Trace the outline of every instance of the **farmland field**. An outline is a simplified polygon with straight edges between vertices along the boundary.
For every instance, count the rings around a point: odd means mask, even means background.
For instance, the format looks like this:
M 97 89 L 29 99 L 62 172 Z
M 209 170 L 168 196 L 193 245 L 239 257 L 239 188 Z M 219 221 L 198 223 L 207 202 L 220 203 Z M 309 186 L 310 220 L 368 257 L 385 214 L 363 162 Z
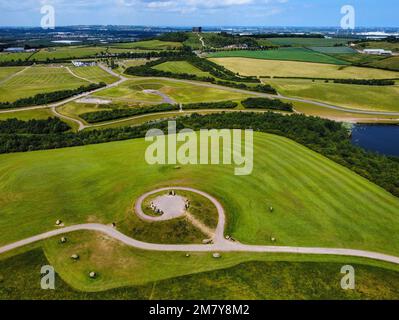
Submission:
M 299 61 L 330 64 L 345 65 L 349 64 L 348 62 L 341 60 L 335 58 L 318 52 L 303 48 L 279 48 L 281 49 L 258 51 L 249 51 L 245 50 L 233 51 L 224 51 L 212 53 L 208 54 L 207 58 L 214 58 L 237 57 L 270 60 L 276 60 Z
M 96 83 L 103 82 L 109 84 L 116 82 L 119 79 L 105 71 L 99 67 L 97 66 L 91 66 L 89 67 L 71 67 L 72 72 L 78 76 L 88 80 L 88 81 Z
M 108 98 L 118 101 L 132 101 L 156 103 L 162 102 L 162 98 L 157 95 L 143 92 L 143 90 L 158 90 L 173 99 L 179 103 L 212 102 L 216 101 L 231 100 L 246 98 L 248 95 L 232 92 L 227 90 L 219 89 L 171 80 L 141 79 L 128 81 L 117 87 L 103 90 L 94 94 L 94 96 Z
M 268 40 L 272 43 L 276 45 L 287 46 L 287 45 L 291 46 L 308 47 L 332 47 L 335 45 L 344 45 L 348 43 L 352 39 L 341 39 L 337 38 L 333 39 L 321 38 L 269 38 Z
M 113 44 L 112 43 L 111 48 L 132 49 L 136 49 L 157 50 L 170 50 L 177 49 L 182 47 L 182 44 L 178 42 L 171 42 L 156 40 L 145 40 L 147 41 L 142 41 L 126 43 Z
M 355 50 L 349 47 L 344 46 L 332 47 L 319 47 L 315 46 L 313 47 L 309 47 L 307 48 L 321 53 L 332 54 L 343 54 L 341 53 L 348 54 L 355 54 L 356 52 Z
M 376 79 L 393 78 L 399 78 L 399 72 L 381 70 L 369 68 L 364 68 L 349 66 L 340 66 L 334 65 L 287 61 L 260 61 L 256 59 L 240 58 L 212 58 L 211 61 L 222 65 L 233 72 L 237 72 L 243 75 L 250 76 L 270 76 L 293 77 L 340 78 Z
M 388 58 L 378 61 L 373 62 L 368 65 L 381 68 L 385 68 L 393 70 L 398 70 L 399 72 L 399 57 L 397 56 Z
M 28 59 L 34 53 L 30 53 L 24 52 L 22 53 L 0 53 L 0 62 L 16 61 L 20 60 L 23 61 Z
M 41 93 L 70 89 L 75 89 L 83 85 L 88 85 L 89 83 L 70 74 L 66 68 L 54 67 L 32 67 L 28 69 L 7 81 L 0 83 L 0 102 L 10 101 L 11 102 L 21 98 L 29 97 Z
M 367 42 L 362 42 L 358 44 L 357 45 L 358 48 L 362 50 L 363 49 L 381 49 L 390 50 L 394 51 L 399 52 L 399 43 L 395 42 L 381 41 L 371 41 Z
M 325 83 L 322 81 L 313 82 L 309 80 L 299 80 L 277 79 L 263 81 L 274 86 L 281 94 L 292 97 L 298 97 L 334 104 L 338 106 L 354 109 L 377 111 L 399 112 L 399 107 L 397 103 L 397 98 L 399 94 L 399 86 L 388 86 L 382 87 L 374 86 L 352 85 Z
M 350 62 L 350 63 L 360 65 L 358 64 L 364 65 L 381 60 L 387 57 L 382 56 L 374 55 L 369 55 L 358 53 L 350 53 L 352 54 L 344 53 L 332 53 L 330 54 L 338 59 Z

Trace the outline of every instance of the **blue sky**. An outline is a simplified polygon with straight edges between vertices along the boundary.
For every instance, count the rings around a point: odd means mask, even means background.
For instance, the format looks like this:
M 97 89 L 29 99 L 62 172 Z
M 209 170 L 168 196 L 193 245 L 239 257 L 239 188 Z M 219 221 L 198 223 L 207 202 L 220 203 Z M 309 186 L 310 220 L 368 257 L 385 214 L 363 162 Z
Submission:
M 187 26 L 197 25 L 210 26 L 228 25 L 235 26 L 339 26 L 341 17 L 340 9 L 344 5 L 354 5 L 356 12 L 356 26 L 388 26 L 399 27 L 398 15 L 399 9 L 399 1 L 395 0 L 18 0 L 0 0 L 0 26 L 39 26 L 41 18 L 40 11 L 41 5 L 50 4 L 54 6 L 56 13 L 56 25 L 99 24 L 132 25 Z

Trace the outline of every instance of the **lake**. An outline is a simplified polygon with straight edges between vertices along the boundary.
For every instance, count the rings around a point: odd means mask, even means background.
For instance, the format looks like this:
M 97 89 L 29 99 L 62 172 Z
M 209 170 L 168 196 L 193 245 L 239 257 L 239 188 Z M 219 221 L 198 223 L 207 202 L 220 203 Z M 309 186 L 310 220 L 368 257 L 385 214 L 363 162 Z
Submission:
M 389 155 L 394 156 L 399 156 L 399 125 L 363 125 L 359 124 L 354 126 L 352 133 L 352 143 L 353 143 L 368 150 L 377 152 L 381 154 Z

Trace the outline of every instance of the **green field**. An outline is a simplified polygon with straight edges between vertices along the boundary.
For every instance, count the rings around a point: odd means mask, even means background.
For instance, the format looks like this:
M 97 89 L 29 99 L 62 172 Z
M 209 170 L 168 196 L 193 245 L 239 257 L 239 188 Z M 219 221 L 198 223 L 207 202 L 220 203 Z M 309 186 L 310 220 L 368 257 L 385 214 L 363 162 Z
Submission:
M 290 61 L 283 61 L 261 60 L 245 58 L 214 58 L 210 60 L 221 65 L 230 70 L 246 76 L 257 76 L 264 77 L 269 76 L 273 77 L 278 76 L 282 77 L 333 78 L 345 78 L 368 79 L 376 79 L 399 78 L 399 72 L 349 66 L 343 66 Z
M 136 49 L 157 50 L 173 50 L 178 49 L 182 47 L 182 44 L 178 42 L 172 42 L 156 40 L 147 40 L 145 41 L 140 41 L 136 42 L 124 43 L 112 44 L 111 46 L 112 48 L 131 49 Z
M 88 80 L 88 81 L 96 83 L 103 82 L 109 84 L 116 82 L 118 78 L 110 74 L 99 67 L 97 66 L 91 66 L 89 67 L 71 67 L 72 72 L 76 75 L 83 78 Z
M 23 61 L 28 59 L 34 53 L 28 53 L 22 52 L 24 53 L 0 53 L 0 62 L 18 61 L 19 60 Z
M 118 101 L 134 102 L 132 101 L 156 103 L 162 102 L 162 98 L 160 96 L 142 92 L 147 89 L 158 90 L 167 95 L 179 103 L 212 102 L 218 101 L 243 99 L 248 96 L 243 94 L 232 92 L 228 90 L 218 89 L 207 86 L 202 86 L 189 83 L 170 80 L 144 79 L 128 81 L 117 87 L 104 90 L 95 94 L 98 97 L 109 98 Z
M 397 103 L 397 99 L 399 92 L 399 85 L 382 87 L 376 86 L 350 85 L 329 83 L 324 83 L 324 81 L 298 80 L 279 79 L 269 80 L 263 80 L 276 88 L 280 94 L 292 97 L 296 97 L 319 101 L 353 109 L 360 109 L 362 110 L 399 112 L 399 107 Z
M 356 54 L 356 51 L 353 49 L 349 47 L 344 46 L 332 47 L 323 47 L 313 46 L 307 48 L 317 52 L 328 54 Z
M 8 78 L 22 70 L 23 70 L 23 67 L 1 67 L 0 70 L 0 84 L 8 79 Z
M 0 120 L 3 120 L 15 118 L 21 120 L 25 121 L 33 119 L 37 119 L 38 120 L 43 119 L 47 119 L 48 117 L 52 117 L 54 116 L 50 110 L 51 109 L 33 109 L 35 110 L 20 111 L 14 112 L 0 113 Z
M 396 57 L 392 57 L 377 61 L 370 63 L 369 65 L 374 67 L 383 68 L 394 70 L 398 70 L 399 72 L 399 56 L 394 56 Z
M 292 37 L 294 38 L 269 38 L 268 40 L 275 45 L 286 46 L 310 47 L 332 47 L 335 45 L 346 45 L 352 39 L 342 39 L 312 38 L 299 38 Z
M 278 245 L 341 247 L 372 250 L 394 254 L 399 253 L 399 224 L 396 218 L 399 206 L 399 200 L 375 185 L 327 159 L 287 139 L 267 134 L 255 134 L 254 171 L 251 176 L 233 176 L 233 166 L 185 166 L 178 170 L 171 166 L 148 166 L 144 160 L 144 154 L 147 143 L 142 139 L 67 149 L 16 154 L 0 155 L 0 164 L 2 179 L 0 183 L 2 210 L 0 244 L 4 244 L 54 228 L 55 220 L 62 219 L 67 225 L 90 221 L 108 224 L 115 220 L 122 229 L 132 219 L 130 209 L 136 198 L 146 191 L 167 185 L 186 185 L 203 190 L 217 197 L 225 206 L 229 221 L 227 232 L 244 243 L 257 244 L 270 244 L 272 234 L 278 239 Z M 267 208 L 272 204 L 276 211 L 271 215 Z M 240 193 L 236 192 L 240 184 Z
M 0 260 L 0 279 L 4 279 L 0 288 L 0 299 L 36 299 L 41 300 L 64 299 L 73 300 L 98 299 L 102 300 L 169 299 L 214 299 L 219 300 L 230 299 L 234 300 L 247 299 L 363 299 L 399 299 L 397 288 L 399 284 L 398 272 L 362 265 L 354 265 L 356 272 L 356 290 L 341 290 L 339 283 L 342 275 L 338 273 L 343 264 L 336 262 L 289 262 L 257 261 L 244 263 L 224 269 L 188 275 L 165 280 L 100 292 L 83 292 L 73 288 L 64 281 L 66 275 L 63 269 L 56 279 L 56 290 L 44 290 L 40 288 L 37 275 L 42 266 L 51 264 L 40 249 L 36 249 L 7 259 Z M 165 262 L 158 259 L 152 264 L 148 263 L 146 267 L 157 268 Z M 108 277 L 109 270 L 105 270 L 98 279 L 91 282 L 105 282 L 102 277 Z M 178 263 L 188 263 L 189 259 L 178 257 Z M 75 273 L 77 264 L 70 264 Z M 65 280 L 70 281 L 70 272 Z M 130 277 L 135 275 L 131 272 Z M 296 277 L 291 275 L 301 275 Z
M 394 51 L 399 52 L 399 44 L 398 42 L 378 41 L 370 41 L 368 42 L 362 42 L 358 44 L 357 45 L 358 48 L 362 50 L 363 49 L 382 49 Z
M 25 69 L 25 71 L 12 78 L 7 81 L 0 83 L 0 102 L 10 101 L 11 102 L 21 98 L 33 96 L 37 94 L 42 93 L 71 89 L 75 89 L 83 85 L 88 85 L 89 83 L 70 74 L 66 68 L 56 67 L 33 67 Z
M 351 54 L 345 53 L 332 53 L 329 55 L 331 55 L 338 59 L 346 61 L 352 64 L 361 65 L 366 65 L 370 63 L 378 61 L 387 58 L 383 56 L 373 55 L 369 55 L 358 53 L 349 53 Z
M 202 77 L 208 77 L 211 75 L 207 72 L 205 72 L 199 69 L 188 62 L 186 61 L 170 61 L 154 66 L 153 68 L 161 71 L 174 73 L 181 74 L 193 74 Z
M 303 48 L 280 48 L 280 49 L 261 51 L 249 51 L 245 50 L 229 51 L 224 51 L 207 54 L 209 58 L 237 57 L 258 59 L 273 60 L 302 61 L 309 62 L 331 64 L 342 65 L 346 65 L 350 63 L 337 59 L 331 56 L 326 55 L 322 53 Z

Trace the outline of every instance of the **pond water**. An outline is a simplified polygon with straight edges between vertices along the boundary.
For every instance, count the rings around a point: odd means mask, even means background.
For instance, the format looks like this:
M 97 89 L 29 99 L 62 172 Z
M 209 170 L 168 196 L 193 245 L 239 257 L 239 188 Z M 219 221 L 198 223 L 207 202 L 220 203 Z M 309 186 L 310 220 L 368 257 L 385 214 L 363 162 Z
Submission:
M 365 125 L 359 124 L 354 126 L 352 133 L 352 143 L 353 143 L 368 150 L 391 156 L 399 156 L 399 125 Z

